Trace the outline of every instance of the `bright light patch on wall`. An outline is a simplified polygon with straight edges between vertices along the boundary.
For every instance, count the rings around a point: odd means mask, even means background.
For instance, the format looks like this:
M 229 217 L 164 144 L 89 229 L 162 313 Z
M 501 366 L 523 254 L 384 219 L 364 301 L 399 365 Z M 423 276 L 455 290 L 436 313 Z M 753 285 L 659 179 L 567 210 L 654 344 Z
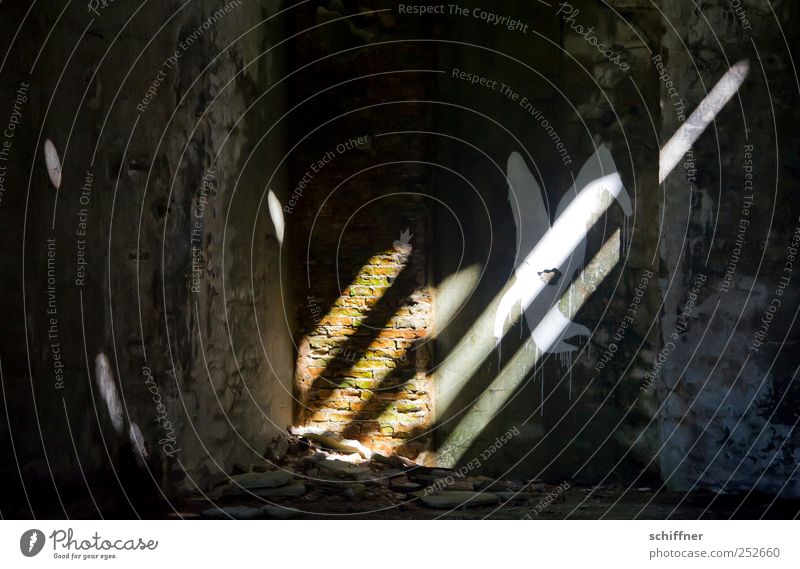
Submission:
M 50 139 L 47 139 L 44 144 L 44 156 L 49 178 L 54 188 L 59 190 L 62 176 L 62 169 L 59 156 L 54 144 Z
M 391 368 L 374 369 L 372 379 L 380 385 L 394 370 Z M 313 413 L 308 417 L 307 421 L 314 422 L 322 422 L 327 420 L 327 415 L 315 408 L 309 409 Z M 393 358 L 395 361 L 400 360 L 405 360 L 407 356 L 407 351 L 404 347 Z M 358 420 L 359 411 L 347 413 L 346 421 L 351 422 Z M 366 353 L 380 349 L 380 344 L 378 339 L 366 350 Z M 369 364 L 369 360 L 364 357 L 355 362 L 353 367 L 356 368 L 365 364 Z M 342 396 L 342 390 L 336 389 L 331 395 L 331 400 Z M 319 408 L 325 408 L 323 403 Z M 382 417 L 377 417 L 378 421 Z
M 359 326 L 366 320 L 372 309 L 385 295 L 389 289 L 375 287 L 371 296 L 367 297 L 363 306 L 350 306 L 347 302 L 351 297 L 351 287 L 358 286 L 354 281 L 346 287 L 325 316 L 316 320 L 316 326 L 310 335 L 327 335 L 325 327 L 336 326 L 335 319 L 339 317 L 339 313 L 342 308 L 347 308 L 358 311 L 358 315 L 352 315 L 354 325 Z M 368 268 L 380 262 L 382 256 L 394 253 L 395 249 L 387 249 L 369 259 L 359 270 L 356 275 L 364 275 Z M 395 281 L 405 268 L 408 260 L 400 262 L 384 275 L 388 280 Z
M 124 425 L 124 416 L 123 407 L 112 372 L 110 363 L 107 356 L 103 353 L 96 355 L 95 364 L 95 379 L 101 398 L 105 401 L 114 430 L 119 434 L 122 434 Z
M 137 462 L 140 466 L 144 467 L 146 465 L 146 461 L 148 454 L 145 447 L 144 438 L 140 428 L 137 423 L 132 422 L 129 427 L 128 433 L 130 442 L 135 451 Z
M 481 276 L 481 268 L 480 264 L 474 264 L 444 278 L 436 288 L 436 310 L 437 328 L 444 329 L 468 300 L 478 283 Z
M 300 350 L 307 349 L 311 339 L 322 337 L 330 340 L 328 327 L 337 326 L 343 310 L 347 313 L 354 327 L 362 327 L 374 308 L 388 292 L 389 288 L 374 288 L 371 296 L 367 298 L 362 306 L 353 306 L 349 304 L 351 287 L 358 286 L 354 282 L 345 288 L 326 314 L 315 320 L 315 328 L 300 341 Z M 361 355 L 346 348 L 349 338 L 348 334 L 343 334 L 331 348 L 330 356 L 324 361 L 326 366 L 335 359 L 343 358 L 352 363 L 351 368 L 367 365 L 369 361 L 365 356 L 380 349 L 381 338 L 377 337 Z M 356 275 L 365 275 L 367 269 L 380 261 L 381 257 L 401 252 L 406 256 L 411 252 L 411 244 L 404 240 L 400 240 L 395 242 L 394 248 L 383 251 L 370 258 L 358 271 Z M 385 277 L 392 282 L 396 281 L 408 263 L 408 257 L 398 262 Z M 300 391 L 302 400 L 306 402 L 311 384 L 301 384 Z M 382 380 L 391 369 L 385 368 L 374 372 L 374 379 Z M 314 313 L 321 308 L 314 302 L 307 307 Z M 396 313 L 384 325 L 389 329 L 393 324 Z M 325 376 L 325 370 L 320 370 L 314 374 L 319 377 Z M 304 421 L 318 419 L 314 416 L 303 418 Z M 406 357 L 404 348 L 399 357 Z M 307 408 L 305 414 L 316 410 Z
M 750 66 L 748 60 L 742 60 L 733 65 L 719 81 L 662 149 L 660 153 L 659 164 L 659 183 L 662 183 L 739 89 L 749 73 Z
M 269 212 L 275 231 L 276 237 L 280 245 L 282 246 L 284 237 L 284 230 L 285 224 L 282 206 L 278 198 L 271 189 L 268 192 L 268 206 Z

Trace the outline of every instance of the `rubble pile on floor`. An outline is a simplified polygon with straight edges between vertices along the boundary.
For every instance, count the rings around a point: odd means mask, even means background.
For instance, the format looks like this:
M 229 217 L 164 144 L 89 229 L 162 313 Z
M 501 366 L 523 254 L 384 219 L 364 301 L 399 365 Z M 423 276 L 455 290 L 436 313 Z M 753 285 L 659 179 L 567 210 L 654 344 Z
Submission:
M 203 517 L 248 519 L 299 517 L 306 513 L 329 513 L 334 515 L 368 513 L 391 509 L 410 510 L 420 509 L 449 510 L 533 504 L 539 502 L 549 488 L 543 483 L 525 484 L 479 476 L 461 477 L 455 470 L 421 465 L 400 456 L 386 456 L 372 452 L 358 442 L 346 440 L 326 433 L 293 430 L 292 434 L 276 437 L 260 464 L 237 465 L 233 474 L 221 474 L 208 485 L 208 489 L 192 499 L 194 503 L 207 507 L 202 512 Z

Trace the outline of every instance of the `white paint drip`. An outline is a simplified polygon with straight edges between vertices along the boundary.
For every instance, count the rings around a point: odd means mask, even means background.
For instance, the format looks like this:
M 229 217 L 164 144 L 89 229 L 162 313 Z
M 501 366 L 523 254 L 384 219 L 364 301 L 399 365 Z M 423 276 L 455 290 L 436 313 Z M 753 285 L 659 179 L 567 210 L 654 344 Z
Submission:
M 540 383 L 541 395 L 540 416 L 543 417 L 544 415 L 544 405 L 545 401 L 544 388 L 544 365 L 538 366 L 540 376 L 539 381 Z
M 558 355 L 561 368 L 567 370 L 568 378 L 569 399 L 572 400 L 572 374 L 573 356 L 573 352 L 569 351 L 567 352 L 560 352 Z

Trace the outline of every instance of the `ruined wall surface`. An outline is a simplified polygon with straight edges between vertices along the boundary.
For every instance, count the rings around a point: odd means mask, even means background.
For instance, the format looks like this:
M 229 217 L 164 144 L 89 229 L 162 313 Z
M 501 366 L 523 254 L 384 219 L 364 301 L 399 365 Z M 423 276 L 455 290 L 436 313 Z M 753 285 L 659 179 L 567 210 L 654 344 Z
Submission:
M 52 2 L 36 5 L 26 19 L 22 6 L 4 7 L 4 48 L 10 49 L 3 71 L 3 122 L 12 115 L 16 100 L 22 115 L 8 165 L 1 208 L 3 243 L 13 245 L 3 257 L 3 297 L 8 309 L 2 323 L 3 397 L 13 435 L 2 434 L 4 478 L 19 489 L 12 511 L 90 516 L 113 511 L 146 511 L 160 487 L 167 496 L 203 484 L 207 476 L 260 457 L 272 435 L 290 424 L 292 360 L 289 331 L 281 304 L 280 236 L 268 213 L 266 187 L 284 145 L 282 124 L 260 139 L 285 106 L 280 80 L 285 54 L 278 48 L 266 53 L 284 36 L 282 19 L 265 20 L 277 12 L 279 2 L 195 2 L 182 8 L 167 0 L 147 3 L 120 0 L 108 3 L 74 3 Z M 48 138 L 63 162 L 59 190 L 49 179 L 42 150 Z M 279 172 L 269 182 L 278 198 L 285 198 L 283 174 Z M 21 104 L 17 91 L 22 84 L 30 84 Z M 11 42 L 18 25 L 21 41 Z
M 398 2 L 343 2 L 301 6 L 275 18 L 283 3 L 251 0 L 175 2 L 117 0 L 90 11 L 84 3 L 3 4 L 0 117 L 0 289 L 5 311 L 0 323 L 0 473 L 4 479 L 3 516 L 144 514 L 156 499 L 206 485 L 211 476 L 259 459 L 271 437 L 291 424 L 305 424 L 361 440 L 377 450 L 425 458 L 429 448 L 441 464 L 476 464 L 489 474 L 587 482 L 662 480 L 671 488 L 800 494 L 796 341 L 798 213 L 790 192 L 797 181 L 797 73 L 798 7 L 791 1 L 698 2 L 635 0 L 507 3 L 463 2 L 460 14 L 399 14 Z M 588 231 L 585 266 L 557 309 L 591 331 L 571 357 L 539 354 L 524 320 L 510 329 L 498 346 L 491 327 L 501 297 L 513 279 L 516 236 L 505 173 L 510 152 L 519 152 L 542 188 L 551 220 L 573 177 L 600 144 L 609 150 L 633 203 L 630 217 L 616 204 Z M 659 154 L 727 70 L 749 68 L 743 84 L 659 187 Z M 590 26 L 598 42 L 613 37 L 611 62 L 583 34 Z M 43 149 L 48 139 L 63 166 L 49 175 Z M 511 28 L 474 16 L 491 13 L 518 21 Z
M 436 127 L 452 139 L 440 138 L 440 159 L 467 179 L 445 174 L 437 178 L 437 194 L 455 213 L 437 210 L 437 242 L 443 245 L 436 257 L 437 308 L 436 319 L 437 450 L 443 464 L 477 464 L 487 473 L 546 478 L 597 482 L 657 475 L 655 398 L 643 379 L 658 346 L 657 226 L 653 221 L 658 218 L 657 179 L 658 143 L 654 126 L 660 123 L 659 85 L 649 54 L 658 50 L 661 32 L 659 13 L 649 2 L 573 2 L 545 5 L 533 2 L 489 6 L 484 2 L 463 3 L 474 11 L 440 18 L 437 23 L 441 42 L 439 97 L 460 107 L 441 108 Z M 513 283 L 517 236 L 505 174 L 511 151 L 519 152 L 544 192 L 550 221 L 581 168 L 601 145 L 608 149 L 633 205 L 628 218 L 617 203 L 587 231 L 586 257 L 575 263 L 586 270 L 566 276 L 574 285 L 559 304 L 562 313 L 590 330 L 591 336 L 570 340 L 579 349 L 571 355 L 542 354 L 532 341 L 530 324 L 520 318 L 497 347 L 492 328 L 500 299 Z M 486 12 L 520 23 L 509 27 L 489 23 Z M 460 73 L 486 78 L 488 84 L 473 84 Z M 597 50 L 598 40 L 613 52 L 608 57 Z M 464 260 L 449 253 L 464 248 Z M 523 211 L 532 224 L 536 212 Z
M 666 22 L 662 54 L 678 95 L 672 98 L 664 82 L 662 139 L 665 144 L 683 124 L 693 124 L 666 102 L 681 97 L 694 107 L 706 98 L 712 105 L 719 100 L 712 90 L 732 67 L 747 71 L 743 84 L 686 156 L 677 164 L 664 185 L 664 228 L 661 246 L 664 267 L 661 286 L 665 299 L 661 329 L 665 341 L 653 369 L 659 391 L 662 476 L 673 489 L 688 490 L 697 487 L 733 492 L 755 489 L 771 493 L 800 494 L 798 434 L 797 337 L 794 329 L 798 303 L 796 247 L 800 238 L 798 208 L 792 195 L 797 184 L 798 112 L 797 108 L 798 82 L 797 76 L 798 4 L 755 0 L 738 2 L 698 2 L 702 14 L 685 1 L 664 1 Z
M 428 269 L 430 248 L 436 246 L 431 237 L 429 192 L 434 144 L 421 131 L 431 130 L 433 109 L 429 102 L 434 82 L 431 72 L 436 53 L 427 44 L 403 41 L 410 37 L 428 37 L 419 21 L 400 21 L 386 8 L 390 3 L 361 3 L 359 11 L 309 6 L 298 11 L 294 26 L 298 34 L 293 79 L 292 139 L 290 157 L 293 165 L 290 200 L 283 206 L 294 253 L 297 330 L 297 424 L 360 440 L 374 450 L 416 458 L 425 450 L 433 417 L 432 387 L 426 373 L 431 360 L 427 341 L 432 308 Z

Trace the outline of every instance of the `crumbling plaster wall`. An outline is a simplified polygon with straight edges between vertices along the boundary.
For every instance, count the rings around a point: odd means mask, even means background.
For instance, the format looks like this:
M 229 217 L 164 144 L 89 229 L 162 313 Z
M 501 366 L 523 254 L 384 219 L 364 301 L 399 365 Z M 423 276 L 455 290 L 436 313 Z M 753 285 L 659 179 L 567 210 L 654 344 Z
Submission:
M 2 258 L 5 272 L 15 275 L 3 284 L 9 311 L 3 322 L 4 397 L 12 430 L 1 438 L 12 483 L 34 488 L 32 508 L 92 510 L 90 492 L 103 508 L 149 507 L 137 498 L 158 495 L 157 486 L 168 495 L 204 485 L 207 477 L 259 457 L 273 435 L 291 423 L 291 316 L 286 316 L 281 299 L 291 303 L 277 230 L 267 208 L 267 182 L 278 198 L 285 199 L 285 173 L 274 170 L 283 154 L 285 123 L 261 138 L 284 110 L 283 66 L 287 54 L 276 44 L 285 37 L 279 2 L 235 0 L 225 3 L 202 0 L 183 7 L 164 0 L 146 3 L 118 0 L 91 12 L 85 3 L 37 5 L 27 20 L 23 9 L 4 7 L 5 46 L 11 50 L 2 74 L 9 116 L 20 84 L 30 84 L 9 168 L 2 210 L 4 243 L 21 245 Z M 63 160 L 62 182 L 57 192 L 48 179 L 41 147 L 49 137 Z M 146 459 L 136 449 L 133 424 L 139 428 Z M 58 382 L 54 345 L 64 366 Z M 9 45 L 17 25 L 24 40 Z M 48 269 L 52 270 L 52 296 L 48 296 Z M 28 507 L 20 491 L 18 507 Z
M 701 487 L 734 492 L 752 489 L 798 496 L 798 388 L 795 375 L 799 357 L 794 322 L 796 316 L 798 268 L 791 258 L 799 222 L 797 208 L 792 197 L 797 181 L 798 116 L 796 55 L 798 11 L 797 3 L 751 0 L 734 3 L 663 1 L 666 24 L 662 54 L 680 97 L 697 106 L 731 67 L 745 61 L 750 70 L 741 88 L 667 179 L 663 189 L 665 221 L 661 244 L 664 267 L 661 287 L 665 302 L 661 326 L 664 343 L 657 359 L 659 399 L 664 403 L 659 413 L 662 477 L 677 491 Z M 663 143 L 670 139 L 684 122 L 672 104 L 664 83 Z

